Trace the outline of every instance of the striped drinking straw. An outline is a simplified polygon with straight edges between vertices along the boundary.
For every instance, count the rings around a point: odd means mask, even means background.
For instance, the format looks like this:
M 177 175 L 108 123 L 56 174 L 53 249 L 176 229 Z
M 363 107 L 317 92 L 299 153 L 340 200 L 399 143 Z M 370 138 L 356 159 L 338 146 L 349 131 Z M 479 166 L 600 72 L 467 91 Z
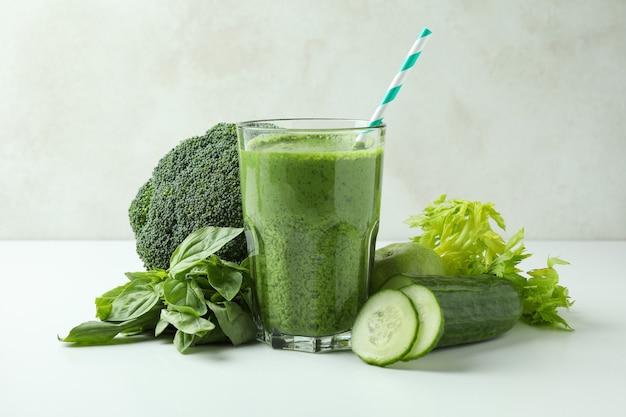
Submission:
M 402 66 L 392 81 L 383 99 L 370 119 L 369 126 L 372 127 L 380 125 L 383 120 L 383 115 L 386 109 L 387 105 L 395 99 L 402 85 L 406 73 L 412 68 L 422 52 L 423 48 L 432 32 L 428 28 L 424 28 L 419 36 L 413 44 Z M 357 137 L 357 147 L 363 147 L 365 139 L 363 133 Z

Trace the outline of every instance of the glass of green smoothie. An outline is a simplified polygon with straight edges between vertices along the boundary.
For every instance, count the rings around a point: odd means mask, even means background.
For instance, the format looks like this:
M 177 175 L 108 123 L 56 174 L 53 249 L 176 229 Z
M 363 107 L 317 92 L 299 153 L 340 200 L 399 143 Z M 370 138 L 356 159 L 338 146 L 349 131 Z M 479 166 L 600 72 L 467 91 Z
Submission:
M 330 119 L 281 119 L 243 122 L 236 127 L 238 132 L 243 209 L 253 285 L 255 319 L 259 328 L 258 339 L 275 348 L 311 352 L 350 349 L 350 330 L 357 313 L 366 299 L 380 214 L 381 180 L 385 125 L 369 127 L 366 120 Z

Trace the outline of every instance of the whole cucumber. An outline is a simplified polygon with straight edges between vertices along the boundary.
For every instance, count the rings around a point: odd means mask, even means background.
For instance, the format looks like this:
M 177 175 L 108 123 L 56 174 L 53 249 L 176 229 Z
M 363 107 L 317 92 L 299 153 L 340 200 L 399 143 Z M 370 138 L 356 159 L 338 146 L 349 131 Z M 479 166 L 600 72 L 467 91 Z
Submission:
M 388 280 L 381 289 L 387 288 L 398 289 L 410 284 L 418 284 L 429 288 L 435 295 L 443 311 L 444 321 L 444 333 L 436 346 L 441 347 L 477 342 L 500 336 L 508 331 L 519 321 L 522 311 L 522 303 L 519 295 L 512 283 L 505 279 L 490 275 L 464 276 L 448 276 L 397 274 Z

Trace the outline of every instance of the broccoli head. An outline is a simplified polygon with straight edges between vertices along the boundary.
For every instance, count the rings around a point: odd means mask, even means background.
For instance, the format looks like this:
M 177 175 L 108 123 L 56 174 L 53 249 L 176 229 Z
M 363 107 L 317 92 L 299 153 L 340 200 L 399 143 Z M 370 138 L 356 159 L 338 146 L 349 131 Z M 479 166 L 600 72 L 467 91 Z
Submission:
M 153 171 L 152 176 L 138 191 L 129 208 L 129 218 L 131 227 L 135 235 L 137 252 L 146 268 L 168 268 L 171 255 L 177 246 L 191 233 L 199 228 L 208 226 L 223 227 L 243 227 L 243 221 L 238 159 L 236 128 L 234 124 L 220 123 L 208 130 L 205 135 L 189 138 L 182 141 L 161 159 Z M 242 234 L 222 248 L 217 254 L 222 259 L 234 262 L 241 262 L 247 255 L 245 238 Z

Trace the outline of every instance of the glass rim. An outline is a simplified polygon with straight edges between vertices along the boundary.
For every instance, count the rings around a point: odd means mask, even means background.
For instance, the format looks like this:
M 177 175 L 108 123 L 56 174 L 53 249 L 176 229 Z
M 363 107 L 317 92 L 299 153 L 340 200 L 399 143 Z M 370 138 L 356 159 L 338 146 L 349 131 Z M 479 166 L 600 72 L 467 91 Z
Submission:
M 313 132 L 334 131 L 332 132 L 343 131 L 384 130 L 387 124 L 381 123 L 375 126 L 369 126 L 369 120 L 354 118 L 336 118 L 314 117 L 312 118 L 284 118 L 260 119 L 244 121 L 236 123 L 237 129 L 255 130 L 262 131 L 272 131 L 276 130 L 298 132 Z M 321 122 L 337 123 L 346 122 L 352 122 L 353 126 L 315 126 L 314 124 Z M 294 127 L 268 126 L 270 124 L 277 124 L 280 122 L 302 122 L 303 126 Z M 306 126 L 305 123 L 311 123 L 311 126 Z

